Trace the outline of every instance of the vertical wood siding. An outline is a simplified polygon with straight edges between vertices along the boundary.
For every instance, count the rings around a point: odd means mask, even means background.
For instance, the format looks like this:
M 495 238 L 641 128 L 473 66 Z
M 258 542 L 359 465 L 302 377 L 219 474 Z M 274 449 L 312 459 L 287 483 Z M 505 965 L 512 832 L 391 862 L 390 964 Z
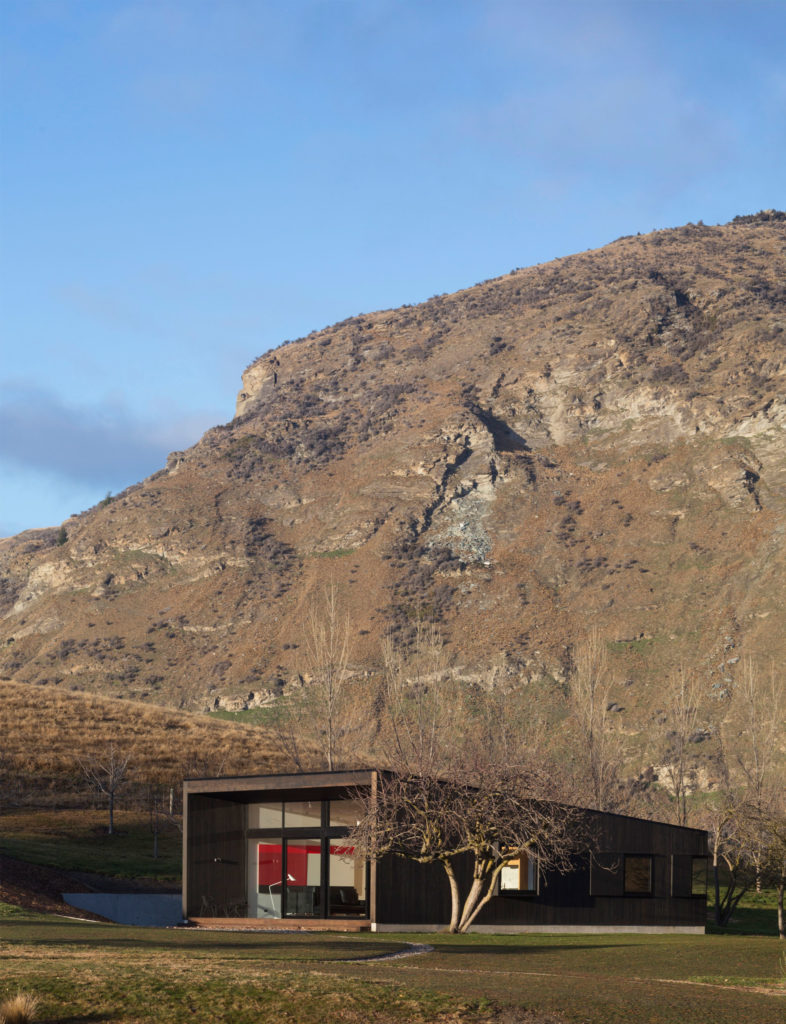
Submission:
M 186 909 L 189 916 L 217 917 L 247 916 L 245 820 L 246 807 L 243 803 L 226 800 L 210 795 L 190 794 L 188 798 L 187 877 Z

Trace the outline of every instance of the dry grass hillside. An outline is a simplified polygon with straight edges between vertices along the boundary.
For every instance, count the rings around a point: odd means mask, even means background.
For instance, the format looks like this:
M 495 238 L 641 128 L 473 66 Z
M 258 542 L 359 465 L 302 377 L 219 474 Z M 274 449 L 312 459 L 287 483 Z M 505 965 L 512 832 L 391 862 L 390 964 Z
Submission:
M 413 621 L 423 616 L 440 624 L 456 670 L 468 676 L 504 675 L 545 692 L 565 680 L 575 643 L 595 625 L 608 644 L 622 729 L 635 738 L 657 711 L 664 677 L 679 663 L 701 670 L 708 689 L 726 687 L 739 657 L 784 660 L 786 640 L 783 588 L 786 566 L 786 216 L 771 211 L 717 227 L 695 225 L 618 240 L 603 248 L 532 267 L 415 306 L 357 316 L 268 353 L 247 368 L 233 421 L 210 430 L 194 448 L 171 455 L 165 469 L 63 525 L 0 541 L 0 676 L 34 688 L 36 703 L 73 690 L 196 710 L 278 689 L 303 669 L 302 630 L 307 608 L 326 581 L 336 581 L 354 628 L 353 662 L 359 671 L 374 671 L 385 630 L 405 641 Z
M 20 805 L 60 806 L 71 801 L 81 805 L 90 800 L 92 791 L 79 763 L 105 762 L 111 746 L 128 765 L 119 801 L 122 806 L 147 803 L 151 790 L 160 793 L 174 787 L 178 807 L 183 778 L 217 774 L 235 775 L 279 770 L 282 761 L 267 733 L 262 729 L 138 703 L 44 687 L 0 682 L 0 724 L 2 728 L 2 749 L 0 756 L 0 809 L 9 810 Z

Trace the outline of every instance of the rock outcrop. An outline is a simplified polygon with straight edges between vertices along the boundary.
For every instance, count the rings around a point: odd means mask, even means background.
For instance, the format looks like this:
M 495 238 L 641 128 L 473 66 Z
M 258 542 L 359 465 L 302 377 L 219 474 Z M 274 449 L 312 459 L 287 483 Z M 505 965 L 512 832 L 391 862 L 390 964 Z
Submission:
M 374 671 L 381 637 L 387 630 L 402 638 L 424 616 L 440 624 L 457 671 L 482 679 L 499 670 L 541 689 L 564 677 L 573 644 L 595 625 L 609 641 L 614 676 L 628 684 L 619 716 L 631 730 L 648 714 L 664 676 L 677 664 L 718 666 L 729 636 L 738 654 L 781 659 L 785 642 L 783 590 L 786 568 L 786 219 L 773 212 L 715 227 L 696 225 L 619 240 L 604 248 L 523 270 L 417 306 L 359 316 L 265 354 L 245 371 L 234 421 L 211 430 L 191 449 L 171 455 L 164 470 L 65 523 L 65 530 L 33 531 L 0 542 L 0 676 L 195 707 L 276 692 L 303 669 L 302 630 L 308 604 L 328 580 L 337 583 L 353 624 L 357 671 Z

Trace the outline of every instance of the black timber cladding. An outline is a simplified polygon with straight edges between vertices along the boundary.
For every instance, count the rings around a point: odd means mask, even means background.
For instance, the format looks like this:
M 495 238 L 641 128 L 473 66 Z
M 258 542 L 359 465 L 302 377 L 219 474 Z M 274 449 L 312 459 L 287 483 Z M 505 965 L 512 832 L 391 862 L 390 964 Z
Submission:
M 184 826 L 183 905 L 185 917 L 245 918 L 247 911 L 247 842 L 258 830 L 248 829 L 247 810 L 248 804 L 270 800 L 317 801 L 345 798 L 360 786 L 369 787 L 372 777 L 370 770 L 271 776 L 247 776 L 184 780 Z M 374 890 L 372 869 L 371 895 Z
M 686 865 L 694 858 L 707 856 L 706 832 L 619 815 L 588 811 L 584 812 L 596 831 L 597 854 L 575 857 L 573 872 L 561 875 L 552 871 L 540 880 L 538 893 L 505 892 L 495 895 L 474 921 L 478 925 L 492 926 L 685 927 L 702 928 L 706 920 L 706 899 L 690 895 Z M 438 865 L 423 865 L 399 857 L 383 859 L 378 866 L 376 920 L 380 924 L 444 924 L 450 919 L 450 896 L 444 870 Z M 649 895 L 624 895 L 622 877 L 625 854 L 652 857 L 652 889 Z M 472 858 L 468 854 L 454 862 L 461 891 L 466 892 L 472 877 Z M 590 882 L 599 878 L 606 884 L 601 894 L 593 893 Z
M 219 917 L 239 916 L 239 908 L 246 906 L 246 844 L 245 837 L 246 809 L 244 804 L 212 795 L 194 794 L 188 797 L 188 829 L 185 843 L 187 867 L 184 877 L 187 881 L 184 896 L 184 906 L 187 916 Z
M 475 924 L 489 926 L 704 927 L 707 900 L 691 894 L 692 859 L 706 857 L 706 834 L 702 831 L 608 813 L 587 811 L 583 814 L 596 836 L 596 853 L 575 858 L 573 871 L 567 874 L 548 873 L 541 878 L 537 893 L 499 892 L 480 913 Z M 234 916 L 246 899 L 246 807 L 251 802 L 269 800 L 339 800 L 372 783 L 374 772 L 363 771 L 244 777 L 233 779 L 189 780 L 186 784 L 188 834 L 186 844 L 187 913 L 193 916 Z M 381 924 L 445 925 L 450 918 L 450 894 L 444 869 L 439 865 L 424 865 L 398 857 L 386 857 L 373 867 L 369 909 L 371 920 Z M 652 858 L 651 889 L 646 895 L 624 894 L 624 856 Z M 471 878 L 471 856 L 456 859 L 456 872 L 464 892 Z

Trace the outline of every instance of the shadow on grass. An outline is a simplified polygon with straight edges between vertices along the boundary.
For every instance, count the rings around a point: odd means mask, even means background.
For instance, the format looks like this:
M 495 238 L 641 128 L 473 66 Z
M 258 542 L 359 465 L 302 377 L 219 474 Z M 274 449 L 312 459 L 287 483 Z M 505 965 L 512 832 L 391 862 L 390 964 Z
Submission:
M 221 955 L 238 955 L 261 960 L 302 962 L 355 960 L 358 956 L 372 957 L 386 953 L 406 950 L 411 941 L 433 943 L 435 953 L 451 957 L 488 956 L 494 959 L 505 957 L 524 957 L 612 949 L 619 950 L 638 945 L 635 941 L 586 942 L 582 941 L 553 943 L 533 941 L 531 937 L 518 941 L 482 942 L 471 936 L 445 936 L 435 942 L 436 937 L 414 935 L 379 938 L 366 936 L 329 938 L 322 935 L 302 933 L 285 936 L 280 934 L 255 932 L 235 933 L 211 933 L 187 928 L 157 929 L 98 924 L 84 924 L 74 921 L 41 918 L 34 920 L 10 917 L 3 921 L 4 931 L 8 941 L 29 942 L 56 945 L 60 948 L 94 946 L 104 952 L 110 950 L 158 950 L 175 953 L 189 950 Z
M 32 921 L 10 917 L 2 921 L 4 937 L 9 944 L 40 944 L 66 949 L 70 947 L 94 947 L 102 952 L 113 950 L 159 950 L 163 953 L 208 952 L 217 956 L 243 954 L 261 960 L 287 960 L 305 962 L 327 959 L 336 960 L 353 960 L 360 956 L 406 949 L 406 942 L 397 940 L 376 941 L 363 937 L 354 940 L 346 938 L 327 940 L 323 937 L 303 935 L 284 936 L 261 933 L 240 933 L 231 937 L 214 933 L 200 933 L 190 929 L 158 929 L 142 928 L 131 930 L 122 926 L 97 924 L 84 926 L 79 922 L 48 920 Z
M 113 1015 L 90 1013 L 92 1014 L 78 1015 L 65 1017 L 59 1016 L 57 1018 L 51 1017 L 41 1018 L 37 1024 L 95 1024 L 95 1022 L 105 1022 L 118 1019 Z
M 724 927 L 716 925 L 712 916 L 708 916 L 707 927 L 707 934 L 720 935 L 745 935 L 778 936 L 776 908 L 756 907 L 736 907 L 730 922 Z
M 581 943 L 559 944 L 558 946 L 551 944 L 523 944 L 519 946 L 511 945 L 483 945 L 475 943 L 464 945 L 443 944 L 435 945 L 434 951 L 441 954 L 452 955 L 470 954 L 498 956 L 502 955 L 524 957 L 533 954 L 545 953 L 550 954 L 581 951 L 597 951 L 605 949 L 623 949 L 627 946 L 632 946 L 636 943 L 610 943 L 606 944 L 596 943 L 589 944 Z

